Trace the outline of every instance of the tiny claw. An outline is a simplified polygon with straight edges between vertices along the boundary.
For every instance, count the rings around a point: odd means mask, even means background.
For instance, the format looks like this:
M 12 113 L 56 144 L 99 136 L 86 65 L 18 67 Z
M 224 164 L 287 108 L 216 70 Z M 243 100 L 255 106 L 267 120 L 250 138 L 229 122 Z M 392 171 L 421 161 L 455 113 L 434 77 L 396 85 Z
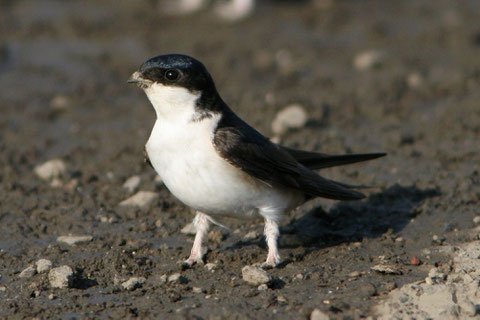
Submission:
M 274 262 L 268 262 L 268 261 L 263 263 L 259 266 L 263 269 L 266 270 L 275 268 L 278 264 Z

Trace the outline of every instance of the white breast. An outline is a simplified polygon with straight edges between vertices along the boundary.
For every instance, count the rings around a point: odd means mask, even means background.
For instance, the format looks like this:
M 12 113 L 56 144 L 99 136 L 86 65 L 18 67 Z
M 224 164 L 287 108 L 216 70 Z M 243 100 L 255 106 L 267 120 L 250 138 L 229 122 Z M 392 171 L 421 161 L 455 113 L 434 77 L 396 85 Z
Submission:
M 183 99 L 192 101 L 178 105 L 160 106 L 154 103 L 158 117 L 146 146 L 147 153 L 153 166 L 173 195 L 187 205 L 195 209 L 211 215 L 224 215 L 243 216 L 250 215 L 259 210 L 265 210 L 284 211 L 290 209 L 298 203 L 299 194 L 289 191 L 272 187 L 248 175 L 241 170 L 233 166 L 220 156 L 216 151 L 213 144 L 213 135 L 220 117 L 218 114 L 200 121 L 192 121 L 195 113 L 194 103 L 196 99 Z M 149 96 L 153 104 L 155 99 Z

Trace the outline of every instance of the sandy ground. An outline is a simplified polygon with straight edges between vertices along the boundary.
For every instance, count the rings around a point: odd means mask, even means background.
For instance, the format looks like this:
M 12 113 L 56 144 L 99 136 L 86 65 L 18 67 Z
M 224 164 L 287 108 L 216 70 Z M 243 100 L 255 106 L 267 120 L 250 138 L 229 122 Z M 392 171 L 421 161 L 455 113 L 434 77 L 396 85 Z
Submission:
M 334 319 L 435 317 L 464 318 L 479 315 L 478 278 L 478 229 L 474 229 L 480 201 L 480 3 L 476 1 L 266 1 L 259 4 L 253 15 L 238 23 L 222 23 L 208 8 L 190 16 L 174 17 L 163 14 L 155 1 L 25 1 L 0 1 L 0 318 L 76 319 L 93 318 L 236 319 L 301 319 L 322 316 Z M 241 267 L 265 260 L 266 252 L 261 221 L 226 221 L 231 230 L 213 229 L 209 236 L 207 265 L 184 270 L 177 263 L 188 256 L 193 237 L 180 231 L 193 217 L 192 212 L 173 198 L 143 161 L 142 151 L 154 121 L 154 112 L 140 89 L 126 85 L 126 79 L 147 57 L 174 52 L 190 54 L 204 62 L 211 72 L 223 97 L 239 115 L 270 137 L 272 121 L 279 110 L 292 103 L 302 104 L 310 118 L 305 126 L 282 136 L 283 145 L 329 153 L 386 151 L 389 157 L 359 165 L 325 170 L 321 174 L 345 182 L 376 186 L 364 201 L 344 203 L 317 199 L 296 210 L 282 223 L 281 252 L 284 264 L 268 272 L 272 279 L 267 286 L 253 286 L 243 281 Z M 46 264 L 36 272 L 39 259 L 49 259 L 53 268 L 68 265 L 73 271 L 61 288 L 54 288 L 55 275 Z M 55 158 L 65 166 L 52 181 L 39 178 L 34 168 Z M 138 191 L 154 192 L 142 207 L 118 205 Z M 88 236 L 74 245 L 58 241 L 58 236 Z M 122 186 L 132 175 L 140 178 L 130 191 Z M 124 282 L 135 276 L 138 282 L 128 287 Z

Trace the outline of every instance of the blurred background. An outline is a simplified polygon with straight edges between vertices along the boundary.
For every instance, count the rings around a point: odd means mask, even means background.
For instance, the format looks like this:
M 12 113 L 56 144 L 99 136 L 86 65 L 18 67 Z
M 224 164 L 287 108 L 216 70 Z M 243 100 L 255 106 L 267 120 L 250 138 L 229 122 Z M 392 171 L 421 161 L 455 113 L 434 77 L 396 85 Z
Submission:
M 401 187 L 363 210 L 348 208 L 352 219 L 368 212 L 383 214 L 381 219 L 365 218 L 355 226 L 370 230 L 372 220 L 383 221 L 372 234 L 377 239 L 376 250 L 384 244 L 381 234 L 393 229 L 409 241 L 403 252 L 418 252 L 420 245 L 429 244 L 432 236 L 471 226 L 472 219 L 478 212 L 479 195 L 480 77 L 480 2 L 473 0 L 415 0 L 387 1 L 383 0 L 227 1 L 107 0 L 101 1 L 1 0 L 0 5 L 0 227 L 2 231 L 0 246 L 4 273 L 2 281 L 14 288 L 23 285 L 12 275 L 41 254 L 87 267 L 84 255 L 58 258 L 51 248 L 56 236 L 68 233 L 92 234 L 107 244 L 90 244 L 100 252 L 108 251 L 110 246 L 147 235 L 153 238 L 177 237 L 181 228 L 192 218 L 190 212 L 174 199 L 155 177 L 154 171 L 143 163 L 143 149 L 155 120 L 154 111 L 141 90 L 126 83 L 127 78 L 146 60 L 160 54 L 181 53 L 193 56 L 204 63 L 214 78 L 220 94 L 235 112 L 263 133 L 288 146 L 328 153 L 388 152 L 388 157 L 359 166 L 336 168 L 325 172 L 326 176 L 347 182 L 377 186 L 372 194 L 396 185 Z M 141 188 L 160 194 L 147 208 L 125 212 L 117 208 L 119 203 Z M 293 106 L 303 119 L 280 131 L 272 124 Z M 60 171 L 42 178 L 34 170 L 51 159 L 62 159 Z M 262 260 L 263 250 L 253 246 L 247 259 Z M 432 194 L 424 190 L 433 190 L 441 196 L 417 208 L 421 200 Z M 360 300 L 354 309 L 338 307 L 348 313 L 358 309 L 365 313 L 369 305 Z M 142 240 L 150 245 L 144 255 L 159 256 L 153 240 Z M 306 311 L 300 298 L 297 307 L 284 312 L 284 316 Z M 109 277 L 98 267 L 97 281 L 103 286 Z M 128 187 L 123 184 L 134 175 L 140 179 Z M 188 253 L 188 244 L 178 250 L 178 258 Z M 319 201 L 309 207 L 323 204 L 329 209 L 334 202 Z M 357 242 L 367 235 L 359 231 L 354 233 Z M 420 224 L 406 223 L 416 214 Z M 16 308 L 9 305 L 0 316 L 4 316 Z M 350 289 L 346 290 L 361 298 L 363 293 Z M 232 222 L 234 227 L 246 231 L 241 223 Z M 29 299 L 18 304 L 32 307 Z M 167 250 L 165 257 L 175 255 Z

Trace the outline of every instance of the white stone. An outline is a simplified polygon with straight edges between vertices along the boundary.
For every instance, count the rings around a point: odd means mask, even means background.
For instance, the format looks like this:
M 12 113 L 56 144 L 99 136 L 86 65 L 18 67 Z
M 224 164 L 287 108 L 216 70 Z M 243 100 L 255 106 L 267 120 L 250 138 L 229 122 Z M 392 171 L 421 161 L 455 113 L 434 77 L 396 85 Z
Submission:
M 203 292 L 202 288 L 198 287 L 193 287 L 192 290 L 193 293 L 197 293 L 198 294 Z
M 382 263 L 371 267 L 371 270 L 376 271 L 381 273 L 390 274 L 395 274 L 399 275 L 402 274 L 401 270 L 396 266 L 394 265 L 383 263 Z
M 230 21 L 237 21 L 243 19 L 247 17 L 252 13 L 255 6 L 255 0 L 230 0 L 225 3 L 221 3 L 215 7 L 215 11 L 219 17 L 225 20 Z
M 267 284 L 262 284 L 258 286 L 257 289 L 257 290 L 262 291 L 266 291 L 268 288 Z
M 377 50 L 370 50 L 359 53 L 355 56 L 353 64 L 356 69 L 361 71 L 368 70 L 375 68 L 379 66 L 383 63 L 385 56 L 383 53 Z
M 307 114 L 305 110 L 301 105 L 297 104 L 293 104 L 288 106 L 277 113 L 277 114 L 271 125 L 273 133 L 278 137 L 288 131 L 286 130 L 300 128 L 304 126 L 307 122 L 308 118 Z
M 123 185 L 123 188 L 128 190 L 128 192 L 132 193 L 136 191 L 140 185 L 141 181 L 141 177 L 137 175 L 135 175 L 127 179 Z
M 311 314 L 310 316 L 310 320 L 328 320 L 331 318 L 328 315 L 319 309 L 314 309 Z
M 272 279 L 271 277 L 266 271 L 259 267 L 251 266 L 245 266 L 242 270 L 242 274 L 243 280 L 253 285 L 257 286 L 261 284 L 268 284 Z
M 409 87 L 416 89 L 421 87 L 424 81 L 423 82 L 423 78 L 420 73 L 416 72 L 413 72 L 407 76 L 407 83 Z
M 38 274 L 43 273 L 49 271 L 52 267 L 52 263 L 50 260 L 46 259 L 41 259 L 36 262 L 36 270 Z
M 196 229 L 193 223 L 188 223 L 181 229 L 181 233 L 189 235 L 195 235 L 196 233 Z
M 23 270 L 19 275 L 20 278 L 29 278 L 35 275 L 36 274 L 36 270 L 33 266 L 29 266 Z
M 51 269 L 49 273 L 48 272 L 48 277 L 50 284 L 51 288 L 67 288 L 72 286 L 74 277 L 73 271 L 71 267 L 67 265 L 64 265 L 59 267 Z
M 179 280 L 181 276 L 181 274 L 179 273 L 175 273 L 173 274 L 168 277 L 168 281 L 171 282 L 175 282 Z
M 480 216 L 476 216 L 475 218 L 474 216 L 473 222 L 476 224 L 480 224 Z
M 145 208 L 147 207 L 155 200 L 159 197 L 159 194 L 154 192 L 146 191 L 139 191 L 134 195 L 123 201 L 118 205 L 123 206 L 132 206 L 141 208 Z
M 52 109 L 60 111 L 63 110 L 67 109 L 70 103 L 70 99 L 66 96 L 62 95 L 56 95 L 50 102 L 50 106 Z
M 204 267 L 209 271 L 213 271 L 213 270 L 217 269 L 217 264 L 211 263 L 206 263 Z
M 184 277 L 179 273 L 174 273 L 168 277 L 168 282 L 184 283 L 188 282 L 188 279 Z
M 58 159 L 53 159 L 38 165 L 34 168 L 34 171 L 37 176 L 43 180 L 48 181 L 50 181 L 63 175 L 66 171 L 66 166 L 64 162 L 62 160 Z
M 60 236 L 57 238 L 57 242 L 60 242 L 65 243 L 69 245 L 75 245 L 81 243 L 88 242 L 92 241 L 93 237 L 89 235 L 81 235 L 79 236 L 69 235 L 67 236 Z
M 255 230 L 253 230 L 249 232 L 242 238 L 246 241 L 250 241 L 256 239 L 260 237 L 260 233 Z
M 143 277 L 131 277 L 126 281 L 121 284 L 121 285 L 125 290 L 129 290 L 130 291 L 135 289 L 141 286 L 147 280 Z
M 184 15 L 192 13 L 199 10 L 205 6 L 208 0 L 165 0 L 160 2 L 161 10 L 166 13 L 172 15 Z

